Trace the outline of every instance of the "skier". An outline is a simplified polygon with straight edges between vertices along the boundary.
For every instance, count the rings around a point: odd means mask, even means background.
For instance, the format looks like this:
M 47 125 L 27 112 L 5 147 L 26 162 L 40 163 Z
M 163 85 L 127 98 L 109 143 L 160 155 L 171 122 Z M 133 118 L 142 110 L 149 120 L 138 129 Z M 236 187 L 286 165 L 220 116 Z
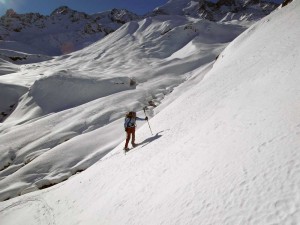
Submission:
M 124 149 L 126 151 L 124 152 L 129 151 L 128 145 L 131 137 L 131 143 L 133 147 L 136 147 L 137 145 L 135 142 L 135 134 L 136 120 L 148 120 L 148 119 L 147 115 L 144 119 L 137 117 L 136 116 L 136 112 L 129 112 L 128 114 L 127 112 L 125 119 L 124 126 L 126 133 L 126 141 Z

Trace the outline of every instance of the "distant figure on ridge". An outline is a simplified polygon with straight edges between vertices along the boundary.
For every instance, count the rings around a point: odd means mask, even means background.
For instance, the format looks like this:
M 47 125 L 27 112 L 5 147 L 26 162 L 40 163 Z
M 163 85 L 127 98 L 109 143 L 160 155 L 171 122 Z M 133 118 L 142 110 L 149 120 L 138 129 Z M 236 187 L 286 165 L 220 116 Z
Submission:
M 144 119 L 137 117 L 136 116 L 136 112 L 129 112 L 128 114 L 127 112 L 125 119 L 124 126 L 126 133 L 126 141 L 124 149 L 126 151 L 124 152 L 129 151 L 128 145 L 131 137 L 131 141 L 132 147 L 138 146 L 137 145 L 135 142 L 135 134 L 136 120 L 148 120 L 148 119 L 147 115 Z M 132 138 L 131 136 L 132 134 Z

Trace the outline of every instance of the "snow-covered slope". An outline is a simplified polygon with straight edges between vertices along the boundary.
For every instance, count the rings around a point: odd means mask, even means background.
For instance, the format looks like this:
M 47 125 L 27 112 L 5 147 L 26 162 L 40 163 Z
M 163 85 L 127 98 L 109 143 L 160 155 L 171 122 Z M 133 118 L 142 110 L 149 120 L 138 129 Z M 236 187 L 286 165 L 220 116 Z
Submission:
M 299 192 L 300 144 L 300 129 L 299 54 L 300 16 L 300 1 L 295 1 L 284 8 L 279 10 L 257 23 L 232 42 L 219 57 L 214 66 L 195 67 L 187 82 L 175 89 L 173 93 L 166 98 L 171 104 L 164 108 L 158 108 L 159 113 L 151 119 L 150 123 L 155 135 L 151 136 L 147 124 L 137 131 L 137 138 L 141 145 L 124 156 L 122 152 L 123 143 L 89 169 L 65 182 L 43 191 L 32 193 L 1 203 L 0 208 L 1 219 L 4 224 L 48 224 L 214 224 L 263 224 L 300 224 L 300 198 Z M 85 143 L 90 143 L 97 149 L 100 129 L 72 139 L 55 149 L 61 153 L 61 158 L 66 160 L 72 156 L 71 148 L 76 148 L 79 153 L 86 150 Z M 137 38 L 134 34 L 143 25 L 134 23 L 125 28 L 130 32 L 129 38 Z M 56 131 L 64 127 L 54 127 L 51 123 L 44 121 L 45 125 Z M 53 157 L 50 151 L 50 155 L 41 155 L 45 162 Z M 164 69 L 164 65 L 153 61 L 158 68 Z M 134 58 L 136 51 L 131 51 L 129 59 Z M 91 105 L 86 105 L 82 110 L 91 109 Z M 182 56 L 187 56 L 186 51 L 181 50 Z M 94 107 L 102 102 L 97 100 Z M 36 167 L 37 172 L 44 167 Z M 137 96 L 141 97 L 140 93 L 136 92 Z M 131 69 L 132 74 L 136 68 Z M 143 83 L 140 88 L 147 85 Z M 99 56 L 104 56 L 106 51 Z M 187 64 L 181 66 L 187 68 Z
M 37 64 L 22 65 L 19 72 L 1 76 L 0 81 L 3 85 L 23 87 L 18 93 L 3 91 L 12 101 L 2 103 L 3 112 L 8 115 L 0 126 L 0 151 L 2 155 L 0 165 L 0 199 L 6 199 L 62 181 L 76 173 L 87 168 L 123 140 L 122 118 L 128 110 L 140 110 L 145 106 L 157 106 L 165 96 L 194 73 L 194 70 L 213 61 L 229 42 L 242 32 L 246 28 L 235 25 L 218 24 L 208 21 L 180 16 L 157 16 L 136 22 L 129 22 L 113 33 L 100 41 L 80 51 Z M 84 141 L 89 132 L 99 135 L 93 141 Z M 69 157 L 60 157 L 62 151 Z M 10 112 L 12 104 L 14 109 Z

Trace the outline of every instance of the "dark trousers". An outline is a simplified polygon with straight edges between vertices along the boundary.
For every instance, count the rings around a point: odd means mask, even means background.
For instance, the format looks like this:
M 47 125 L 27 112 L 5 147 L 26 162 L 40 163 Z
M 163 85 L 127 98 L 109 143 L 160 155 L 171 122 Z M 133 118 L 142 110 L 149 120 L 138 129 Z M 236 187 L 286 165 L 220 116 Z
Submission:
M 126 128 L 126 139 L 125 148 L 128 148 L 128 145 L 131 137 L 131 143 L 134 144 L 135 144 L 135 127 L 129 127 L 131 128 Z

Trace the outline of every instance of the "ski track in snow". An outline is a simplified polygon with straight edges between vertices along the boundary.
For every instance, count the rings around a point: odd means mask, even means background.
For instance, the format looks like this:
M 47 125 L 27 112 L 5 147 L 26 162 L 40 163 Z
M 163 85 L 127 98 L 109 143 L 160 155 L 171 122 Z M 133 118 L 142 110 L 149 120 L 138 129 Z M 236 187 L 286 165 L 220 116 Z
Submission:
M 47 202 L 39 198 L 32 198 L 20 201 L 19 201 L 4 208 L 4 209 L 0 210 L 1 216 L 1 221 L 4 225 L 10 221 L 15 221 L 15 224 L 19 224 L 23 223 L 30 224 L 35 224 L 56 225 L 54 215 L 52 211 L 52 209 L 47 203 Z M 16 216 L 16 214 L 24 216 L 19 219 Z

